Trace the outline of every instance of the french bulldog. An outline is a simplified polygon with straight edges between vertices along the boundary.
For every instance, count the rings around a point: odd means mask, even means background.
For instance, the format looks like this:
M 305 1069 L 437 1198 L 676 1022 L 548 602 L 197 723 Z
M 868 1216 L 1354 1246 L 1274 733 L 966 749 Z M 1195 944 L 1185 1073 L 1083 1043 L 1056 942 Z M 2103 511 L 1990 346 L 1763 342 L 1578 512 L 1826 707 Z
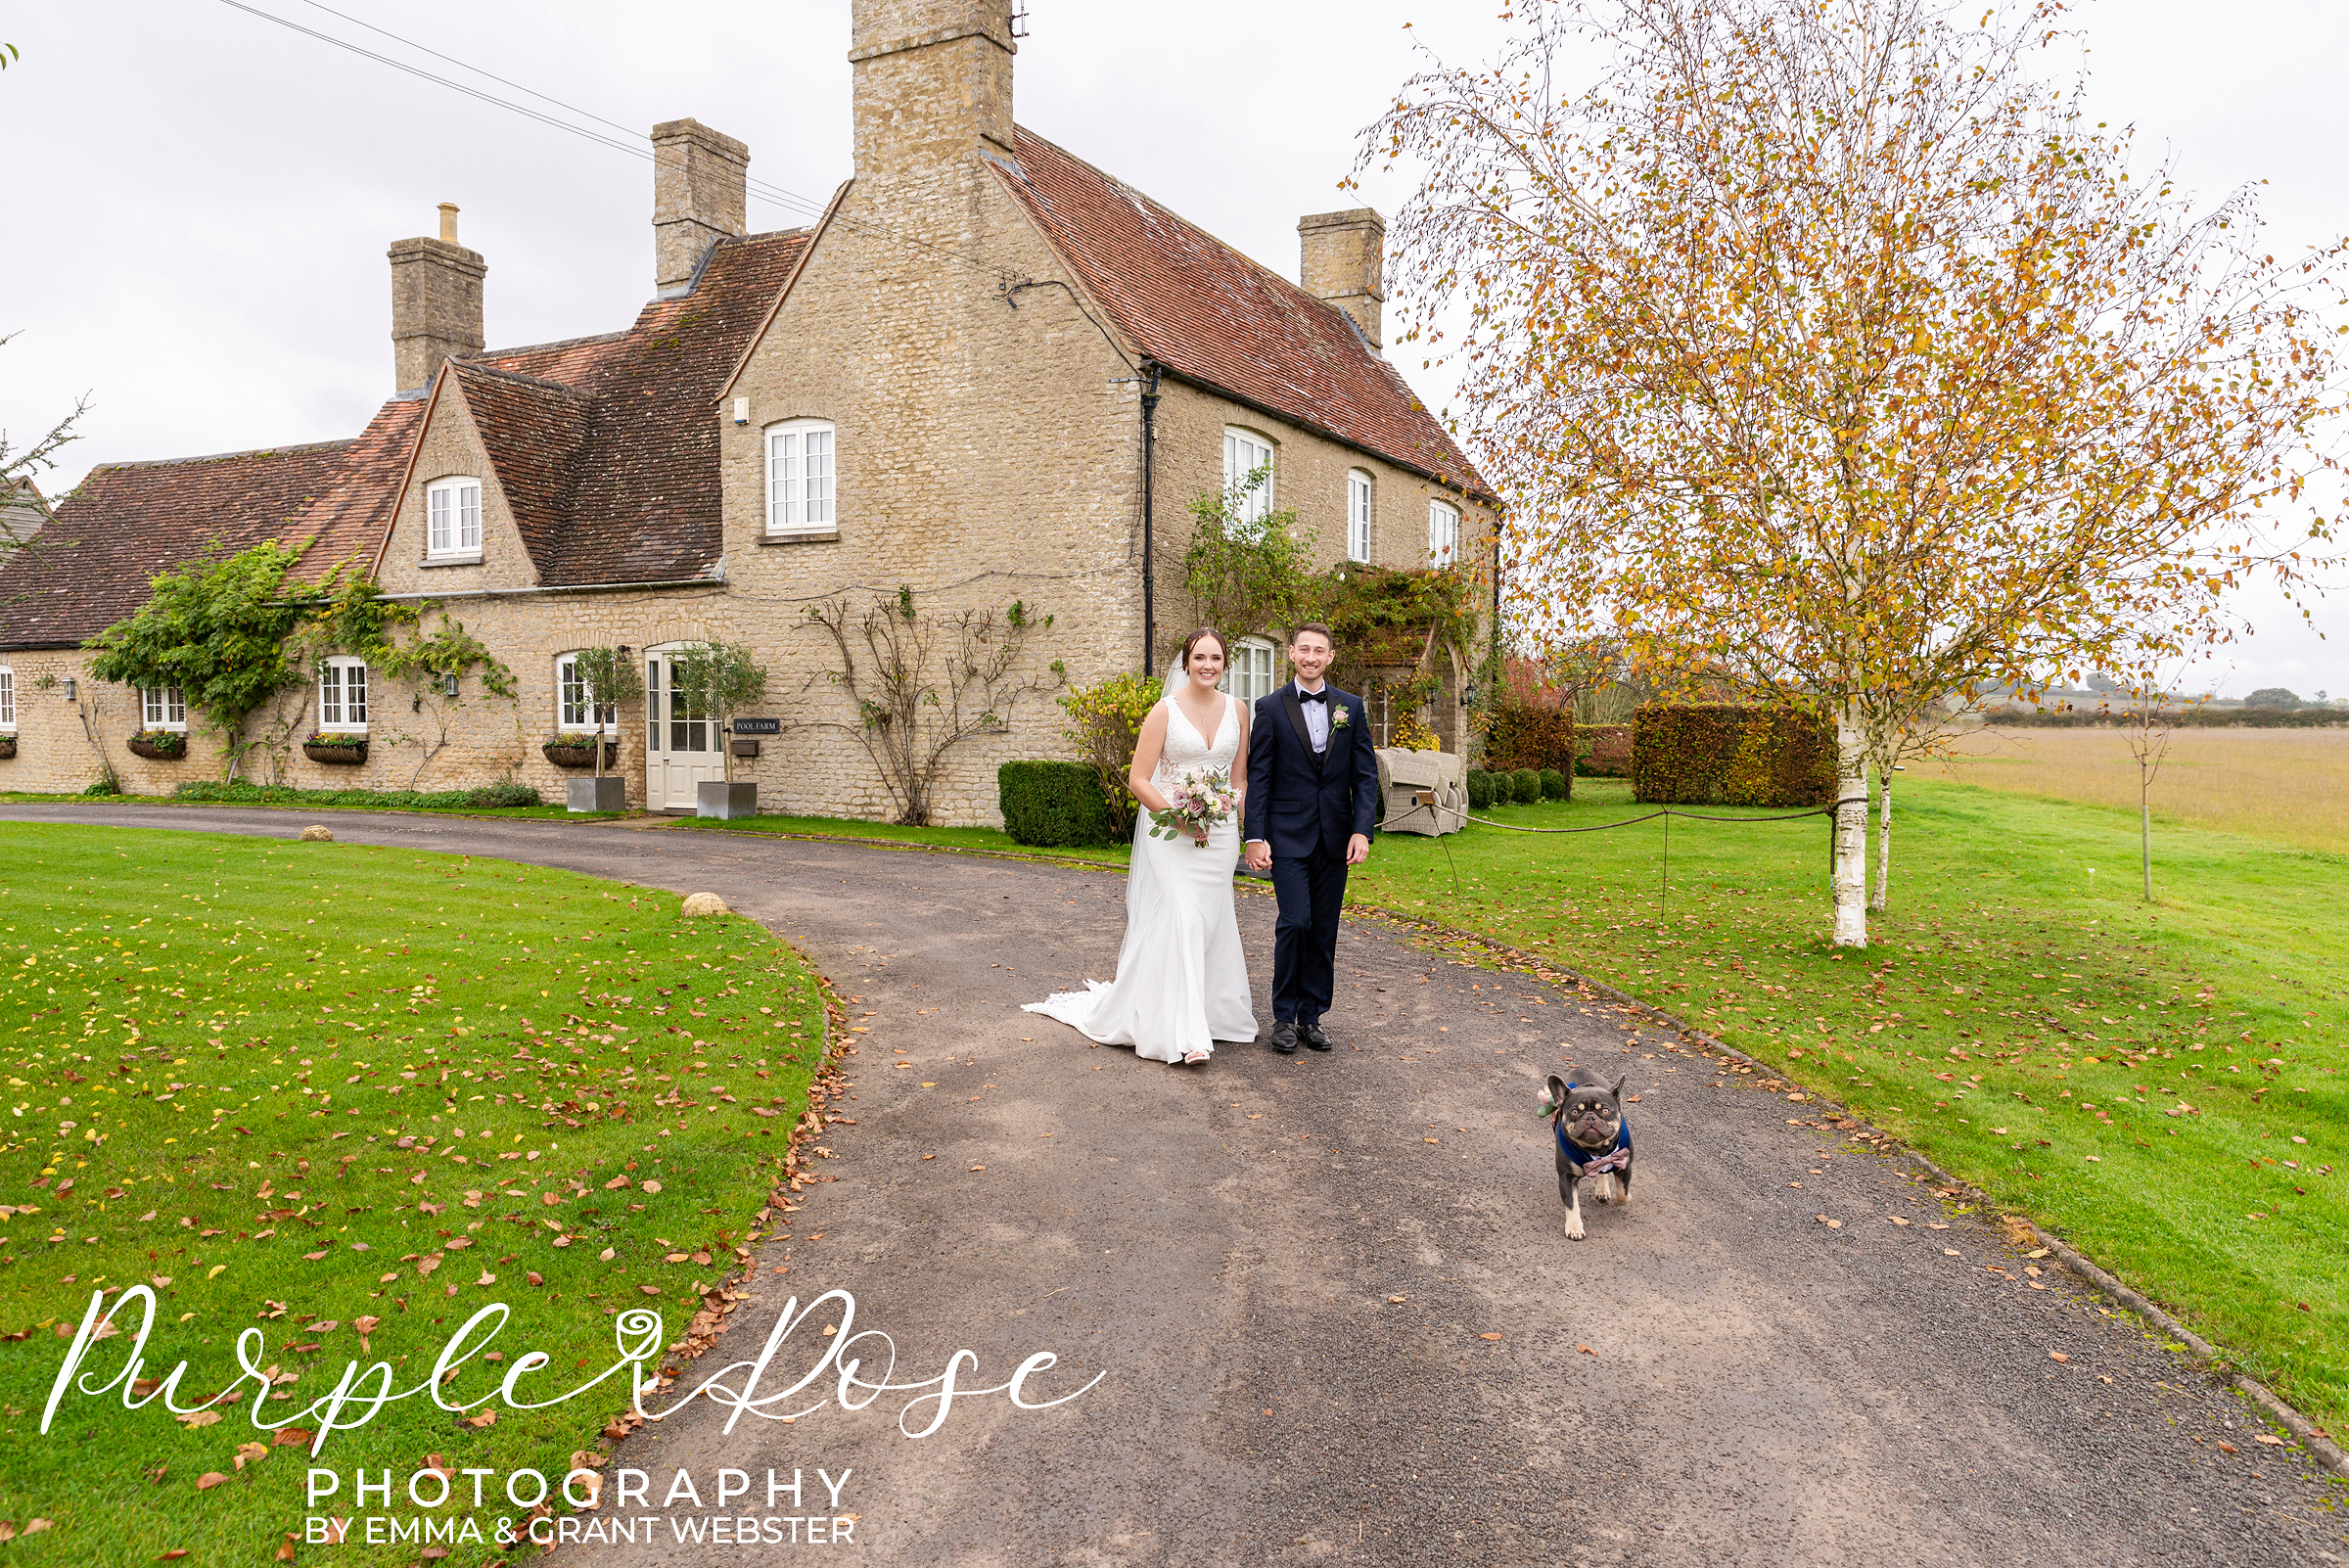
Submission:
M 1551 1074 L 1542 1096 L 1542 1112 L 1552 1124 L 1560 1196 L 1568 1211 L 1567 1238 L 1580 1241 L 1585 1235 L 1579 1202 L 1579 1185 L 1587 1177 L 1598 1182 L 1594 1194 L 1598 1202 L 1628 1203 L 1632 1173 L 1632 1141 L 1619 1100 L 1627 1079 L 1619 1077 L 1611 1086 L 1595 1080 L 1585 1082 L 1579 1070 L 1563 1079 Z

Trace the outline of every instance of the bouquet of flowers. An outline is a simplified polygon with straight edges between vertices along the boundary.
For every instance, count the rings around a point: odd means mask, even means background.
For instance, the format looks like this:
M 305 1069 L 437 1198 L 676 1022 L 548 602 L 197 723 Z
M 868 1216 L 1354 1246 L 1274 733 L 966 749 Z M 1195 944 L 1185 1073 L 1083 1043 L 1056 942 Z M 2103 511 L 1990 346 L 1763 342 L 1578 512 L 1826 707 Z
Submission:
M 1192 834 L 1201 848 L 1206 844 L 1200 836 L 1235 816 L 1239 801 L 1226 772 L 1188 768 L 1176 776 L 1165 792 L 1169 805 L 1167 809 L 1152 809 L 1150 835 L 1172 839 Z

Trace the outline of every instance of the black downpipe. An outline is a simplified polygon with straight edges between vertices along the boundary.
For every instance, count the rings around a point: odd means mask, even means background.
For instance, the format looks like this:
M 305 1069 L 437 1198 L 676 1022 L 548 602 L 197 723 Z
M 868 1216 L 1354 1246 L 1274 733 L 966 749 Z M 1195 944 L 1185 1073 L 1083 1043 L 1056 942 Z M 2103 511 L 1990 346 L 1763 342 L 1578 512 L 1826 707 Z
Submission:
M 1142 670 L 1144 677 L 1153 672 L 1155 638 L 1154 600 L 1154 418 L 1159 399 L 1160 365 L 1154 360 L 1144 360 L 1139 368 L 1143 379 L 1140 402 L 1142 558 L 1142 589 L 1144 623 L 1144 657 Z

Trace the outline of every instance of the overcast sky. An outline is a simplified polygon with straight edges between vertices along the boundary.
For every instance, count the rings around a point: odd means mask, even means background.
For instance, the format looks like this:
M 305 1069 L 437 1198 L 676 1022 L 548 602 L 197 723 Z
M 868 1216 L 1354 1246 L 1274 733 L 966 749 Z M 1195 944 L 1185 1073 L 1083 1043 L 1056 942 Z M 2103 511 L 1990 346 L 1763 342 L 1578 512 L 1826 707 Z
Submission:
M 462 242 L 485 254 L 487 337 L 498 347 L 622 328 L 652 292 L 649 163 L 288 30 L 218 0 L 53 0 L 0 9 L 0 35 L 23 56 L 0 76 L 0 146 L 9 149 L 6 238 L 0 241 L 0 334 L 22 334 L 0 350 L 0 425 L 24 440 L 88 391 L 95 407 L 63 468 L 42 482 L 55 492 L 100 461 L 179 456 L 349 437 L 392 390 L 387 244 L 436 230 L 436 203 L 460 205 Z M 1494 0 L 1198 0 L 1174 9 L 1074 0 L 1035 0 L 1017 66 L 1017 117 L 1285 274 L 1295 276 L 1299 215 L 1365 203 L 1392 213 L 1408 192 L 1372 176 L 1359 196 L 1339 192 L 1362 128 L 1415 67 L 1412 38 L 1456 62 L 1487 59 L 1507 28 Z M 517 93 L 418 52 L 421 45 L 633 130 L 688 115 L 749 143 L 753 178 L 819 205 L 851 169 L 848 0 L 633 5 L 524 0 L 249 1 L 253 8 L 513 99 Z M 2185 186 L 2207 199 L 2261 179 L 2271 248 L 2281 254 L 2349 231 L 2349 161 L 2338 157 L 2349 9 L 2313 0 L 2105 0 L 2083 7 L 2097 112 L 2175 151 Z M 2314 630 L 2268 592 L 2240 601 L 2259 632 L 2209 679 L 2234 695 L 2264 684 L 2349 694 L 2349 595 L 2314 600 Z M 805 208 L 753 200 L 754 230 L 802 225 Z M 1396 357 L 1438 407 L 1450 386 L 1403 347 Z

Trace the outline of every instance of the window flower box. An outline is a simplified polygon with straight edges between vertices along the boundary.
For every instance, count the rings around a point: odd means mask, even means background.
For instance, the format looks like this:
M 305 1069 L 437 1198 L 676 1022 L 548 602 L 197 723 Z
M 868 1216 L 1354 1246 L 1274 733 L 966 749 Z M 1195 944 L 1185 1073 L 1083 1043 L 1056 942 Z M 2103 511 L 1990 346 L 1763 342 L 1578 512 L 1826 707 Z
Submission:
M 547 761 L 558 767 L 582 769 L 595 766 L 594 737 L 584 734 L 559 736 L 544 743 L 542 751 Z M 605 738 L 604 743 L 603 767 L 609 769 L 616 767 L 619 756 L 618 738 Z
M 17 754 L 17 738 L 14 734 L 0 735 L 0 760 L 10 760 L 15 758 Z
M 151 761 L 178 761 L 186 756 L 186 734 L 180 731 L 148 730 L 132 734 L 126 742 L 127 748 L 133 755 Z
M 302 745 L 303 754 L 312 761 L 332 765 L 360 765 L 366 761 L 368 755 L 368 737 L 364 735 L 345 734 L 318 734 L 310 737 Z

